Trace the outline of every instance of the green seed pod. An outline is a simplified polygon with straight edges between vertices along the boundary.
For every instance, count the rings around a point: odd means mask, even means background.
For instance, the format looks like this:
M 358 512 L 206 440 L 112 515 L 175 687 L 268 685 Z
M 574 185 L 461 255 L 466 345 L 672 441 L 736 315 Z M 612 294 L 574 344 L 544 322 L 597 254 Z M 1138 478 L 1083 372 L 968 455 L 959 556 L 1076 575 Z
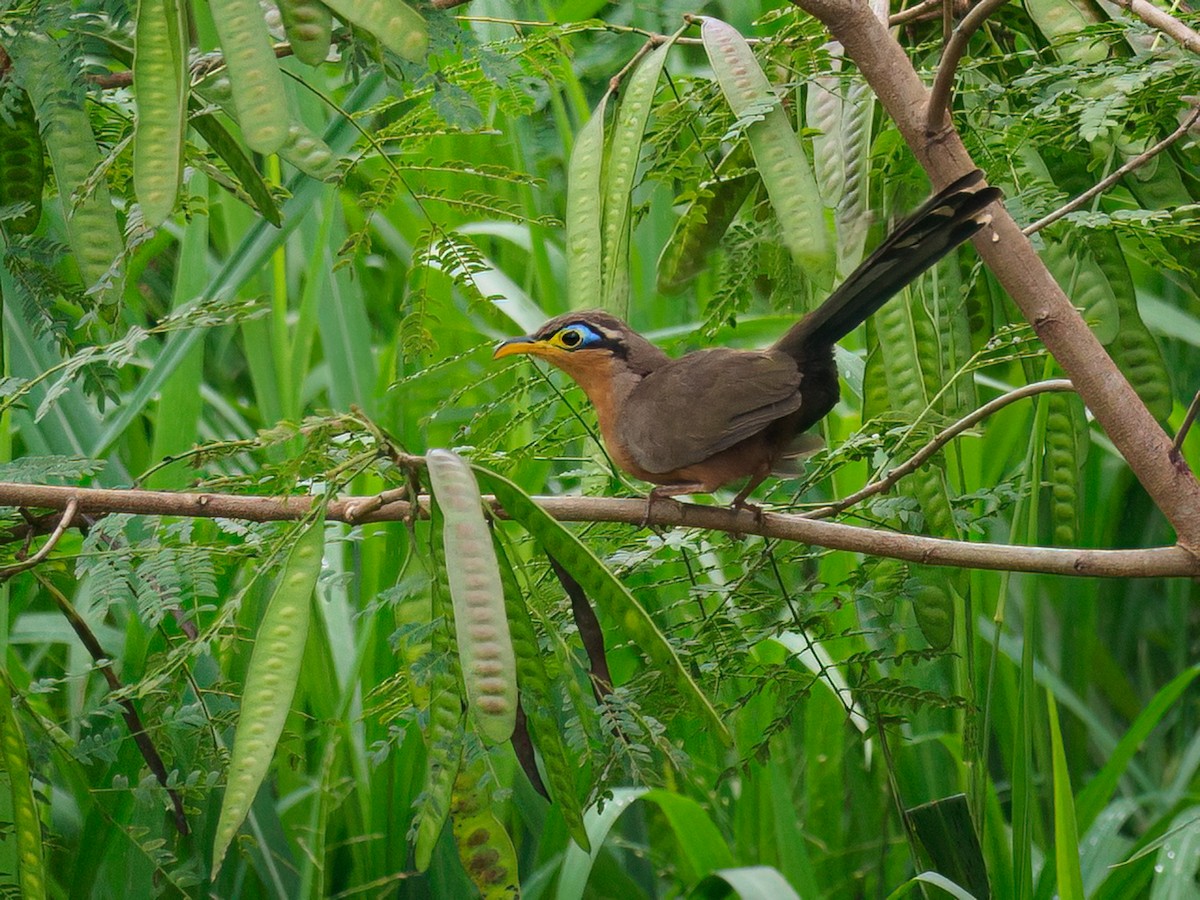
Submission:
M 427 871 L 432 854 L 450 811 L 454 785 L 462 760 L 463 751 L 462 706 L 460 695 L 460 672 L 456 657 L 451 653 L 452 637 L 448 629 L 453 610 L 439 587 L 440 577 L 435 577 L 432 582 L 434 616 L 443 620 L 447 627 L 436 630 L 432 637 L 432 650 L 451 663 L 436 670 L 430 688 L 429 716 L 425 734 L 427 753 L 427 770 L 414 847 L 414 865 L 417 871 Z M 435 502 L 432 518 L 435 529 L 442 519 L 441 509 Z
M 604 119 L 609 94 L 605 94 L 589 120 L 578 134 L 569 160 L 565 221 L 569 303 L 571 309 L 578 309 L 594 305 L 595 288 L 602 283 L 602 257 L 601 224 L 603 207 L 601 201 L 601 174 L 604 156 Z
M 947 587 L 941 584 L 930 583 L 919 588 L 914 598 L 914 610 L 918 625 L 924 637 L 933 649 L 940 650 L 947 648 L 953 640 L 954 624 L 954 610 L 953 599 Z
M 819 190 L 809 160 L 778 99 L 745 39 L 732 26 L 713 18 L 704 18 L 702 39 L 713 70 L 734 115 L 740 119 L 755 118 L 745 129 L 757 165 L 778 220 L 784 241 L 797 263 L 820 288 L 827 288 L 832 280 L 835 256 L 829 236 Z
M 640 63 L 629 80 L 619 106 L 608 150 L 602 185 L 603 193 L 602 239 L 603 243 L 602 306 L 619 316 L 627 317 L 629 293 L 629 244 L 631 228 L 631 195 L 645 130 L 666 56 L 673 43 L 673 39 L 660 46 Z
M 1043 478 L 1050 488 L 1050 522 L 1054 543 L 1063 546 L 1076 546 L 1078 542 L 1079 473 L 1086 456 L 1088 434 L 1082 401 L 1077 396 L 1066 393 L 1053 393 L 1043 400 L 1047 405 Z
M 27 900 L 41 900 L 47 896 L 47 875 L 42 837 L 42 824 L 39 816 L 33 791 L 28 749 L 13 708 L 8 682 L 6 676 L 0 679 L 0 759 L 8 775 L 12 825 L 15 836 L 15 852 L 21 896 Z
M 452 827 L 456 845 L 466 873 L 479 891 L 482 900 L 500 900 L 520 897 L 516 853 L 510 837 L 493 811 L 489 792 L 483 785 L 484 768 L 481 763 L 460 771 L 455 781 L 451 810 Z
M 1154 417 L 1163 422 L 1170 416 L 1173 404 L 1170 374 L 1157 343 L 1143 322 L 1137 304 L 1135 287 L 1118 240 L 1114 234 L 1096 233 L 1087 238 L 1094 257 L 1113 293 L 1119 325 L 1118 332 L 1108 348 L 1117 364 Z
M 261 8 L 256 0 L 210 0 L 214 21 L 224 55 L 238 120 L 248 147 L 260 153 L 274 153 L 284 142 L 288 132 L 289 117 L 282 74 L 277 63 Z
M 310 66 L 317 66 L 325 62 L 330 50 L 331 41 L 332 17 L 329 8 L 318 0 L 277 0 L 286 35 L 297 59 Z
M 22 46 L 29 75 L 26 85 L 42 129 L 42 136 L 52 164 L 64 212 L 69 240 L 84 286 L 97 294 L 100 302 L 111 314 L 122 293 L 121 263 L 124 252 L 123 238 L 106 182 L 101 178 L 76 202 L 73 195 L 90 181 L 103 160 L 84 106 L 76 100 L 75 87 L 70 84 L 64 57 L 59 46 L 51 41 L 30 38 Z
M 490 532 L 483 516 L 479 491 L 469 463 L 449 450 L 431 450 L 425 457 L 432 487 L 444 516 L 443 541 L 458 650 L 470 709 L 484 738 L 496 743 L 508 741 L 515 727 L 517 696 L 516 668 L 500 576 Z
M 425 20 L 402 0 L 324 0 L 325 4 L 342 20 L 364 29 L 372 34 L 386 47 L 408 61 L 419 61 L 424 57 L 428 44 L 428 32 Z
M 40 220 L 45 177 L 43 148 L 33 107 L 27 94 L 7 81 L 4 99 L 10 101 L 8 112 L 11 116 L 11 121 L 0 113 L 0 207 L 23 203 L 28 205 L 28 209 L 17 217 L 5 220 L 1 225 L 11 234 L 30 234 L 36 229 Z
M 1047 237 L 1045 248 L 1040 255 L 1051 273 L 1075 306 L 1082 308 L 1084 317 L 1099 341 L 1107 346 L 1116 337 L 1119 327 L 1119 316 L 1116 298 L 1112 287 L 1094 256 L 1082 242 L 1076 239 Z
M 249 663 L 227 779 L 227 785 L 215 833 L 213 859 L 213 875 L 219 871 L 228 847 L 245 818 L 268 770 L 285 723 L 297 685 L 310 618 L 310 602 L 321 568 L 324 543 L 324 518 L 319 516 L 307 525 L 296 541 L 283 568 L 277 585 L 265 609 Z
M 147 226 L 157 228 L 174 209 L 181 176 L 188 89 L 187 48 L 182 10 L 176 0 L 140 0 L 135 35 L 135 54 L 133 66 L 133 87 L 137 114 L 133 146 L 135 191 Z

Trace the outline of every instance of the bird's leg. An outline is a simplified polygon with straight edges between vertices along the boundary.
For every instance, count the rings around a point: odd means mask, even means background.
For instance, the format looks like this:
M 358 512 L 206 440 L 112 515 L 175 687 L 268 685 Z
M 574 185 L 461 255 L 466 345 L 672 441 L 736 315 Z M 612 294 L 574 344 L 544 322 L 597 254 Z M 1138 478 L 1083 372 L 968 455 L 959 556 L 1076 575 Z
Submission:
M 746 502 L 747 498 L 754 489 L 765 480 L 767 474 L 757 474 L 751 476 L 745 485 L 735 497 L 731 504 L 731 509 L 744 509 L 753 513 L 757 524 L 762 522 L 763 510 L 760 506 Z
M 713 488 L 698 482 L 659 485 L 653 488 L 648 494 L 645 512 L 640 527 L 644 528 L 648 526 L 653 505 L 656 500 L 681 495 L 710 492 Z

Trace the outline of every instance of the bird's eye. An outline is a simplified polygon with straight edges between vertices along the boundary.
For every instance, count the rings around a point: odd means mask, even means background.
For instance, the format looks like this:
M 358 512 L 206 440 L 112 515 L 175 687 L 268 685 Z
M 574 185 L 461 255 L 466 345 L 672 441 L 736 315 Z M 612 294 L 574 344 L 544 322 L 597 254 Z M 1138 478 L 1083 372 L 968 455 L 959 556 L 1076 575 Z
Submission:
M 577 347 L 581 344 L 583 337 L 578 329 L 565 329 L 560 336 L 560 340 L 563 346 L 569 349 L 573 349 Z

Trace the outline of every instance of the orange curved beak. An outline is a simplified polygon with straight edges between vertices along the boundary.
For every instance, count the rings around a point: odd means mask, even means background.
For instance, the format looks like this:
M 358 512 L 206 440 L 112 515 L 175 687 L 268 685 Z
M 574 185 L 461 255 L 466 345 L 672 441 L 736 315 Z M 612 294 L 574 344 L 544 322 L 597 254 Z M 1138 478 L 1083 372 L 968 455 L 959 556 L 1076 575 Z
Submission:
M 538 341 L 531 335 L 525 335 L 512 338 L 504 341 L 496 348 L 493 354 L 493 361 L 510 355 L 537 353 L 539 346 L 542 342 Z

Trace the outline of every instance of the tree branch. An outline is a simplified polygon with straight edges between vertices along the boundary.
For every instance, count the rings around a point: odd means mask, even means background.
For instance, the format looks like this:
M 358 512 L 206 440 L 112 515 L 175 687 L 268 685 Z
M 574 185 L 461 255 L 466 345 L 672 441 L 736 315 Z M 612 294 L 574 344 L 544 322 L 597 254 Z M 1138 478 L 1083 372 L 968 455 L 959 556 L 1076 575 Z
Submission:
M 1200 390 L 1194 396 L 1190 404 L 1173 442 L 1173 448 L 1177 451 L 1181 451 L 1182 445 L 1188 433 L 1200 410 Z
M 78 503 L 72 499 L 65 506 L 54 529 L 45 543 L 29 558 L 0 570 L 0 584 L 21 572 L 34 567 L 44 560 L 73 523 L 78 509 Z
M 889 17 L 889 28 L 927 17 L 936 12 L 939 16 L 944 5 L 944 0 L 923 0 L 913 6 L 894 14 Z
M 1009 1 L 1007 0 L 984 0 L 966 15 L 946 43 L 930 94 L 926 118 L 926 130 L 931 136 L 950 124 L 949 109 L 955 74 L 971 37 L 991 14 Z
M 908 459 L 890 470 L 884 478 L 868 484 L 858 491 L 842 499 L 804 514 L 803 517 L 813 519 L 824 518 L 846 509 L 871 496 L 887 491 L 900 480 L 917 469 L 951 440 L 995 412 L 1017 400 L 1045 392 L 1073 391 L 1073 385 L 1067 379 L 1056 379 L 1022 386 L 997 397 L 944 429 Z
M 1075 386 L 1079 394 L 1170 524 L 1184 547 L 1200 550 L 1200 485 L 1166 435 L 1038 257 L 1027 237 L 1003 207 L 996 205 L 992 226 L 973 238 L 977 250 Z M 800 7 L 823 21 L 864 75 L 917 158 L 939 187 L 976 167 L 957 133 L 949 126 L 931 137 L 925 129 L 929 95 L 903 50 L 865 5 L 851 0 L 794 0 Z
M 743 535 L 749 534 L 930 565 L 1082 576 L 1117 577 L 1200 577 L 1200 556 L 1181 546 L 1128 550 L 1066 549 L 975 543 L 904 534 L 816 520 L 797 515 L 754 512 L 661 499 L 647 512 L 645 500 L 596 497 L 539 497 L 534 500 L 559 521 L 607 522 L 640 525 L 646 518 L 651 525 L 691 527 Z M 213 518 L 219 517 L 261 522 L 301 519 L 310 509 L 314 498 L 307 496 L 282 498 L 66 487 L 0 482 L 0 506 L 63 509 L 74 498 L 81 513 L 116 513 Z M 329 502 L 325 518 L 354 525 L 408 519 L 415 513 L 408 500 L 350 497 Z M 504 517 L 503 509 L 491 497 L 484 498 L 497 516 Z M 418 500 L 419 514 L 426 514 L 428 497 Z

